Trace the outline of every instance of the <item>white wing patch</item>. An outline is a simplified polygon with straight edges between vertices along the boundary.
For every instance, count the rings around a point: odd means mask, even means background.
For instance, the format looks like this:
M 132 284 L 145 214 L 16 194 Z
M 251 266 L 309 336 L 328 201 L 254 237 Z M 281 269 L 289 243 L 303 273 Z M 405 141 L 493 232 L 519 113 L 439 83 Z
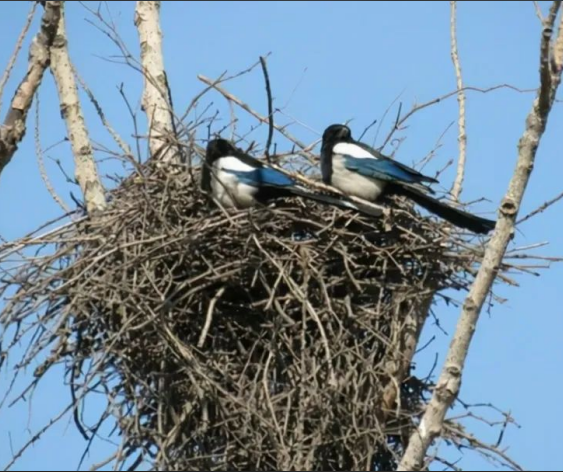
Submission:
M 359 146 L 352 143 L 341 142 L 337 144 L 333 147 L 333 153 L 335 154 L 346 155 L 350 156 L 354 158 L 371 158 L 373 159 L 377 157 Z
M 376 201 L 385 188 L 385 182 L 356 173 L 347 169 L 345 165 L 344 158 L 339 155 L 333 156 L 333 164 L 332 185 L 348 195 L 352 195 L 370 201 Z
M 217 159 L 216 164 L 219 169 L 222 169 L 238 171 L 251 171 L 255 169 L 237 158 L 232 156 L 228 156 Z
M 253 171 L 254 168 L 244 163 L 235 157 L 228 156 L 219 159 L 214 162 L 213 167 L 211 185 L 213 194 L 222 205 L 227 208 L 232 207 L 242 208 L 252 206 L 256 203 L 254 197 L 258 189 L 239 182 L 235 176 L 224 170 L 247 171 Z

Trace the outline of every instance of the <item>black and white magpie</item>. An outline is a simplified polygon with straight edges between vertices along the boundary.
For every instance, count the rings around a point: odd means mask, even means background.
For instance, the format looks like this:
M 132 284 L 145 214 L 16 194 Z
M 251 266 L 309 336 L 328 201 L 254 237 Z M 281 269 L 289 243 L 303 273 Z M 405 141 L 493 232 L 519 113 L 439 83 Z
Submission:
M 326 195 L 317 194 L 306 188 L 285 174 L 252 157 L 236 147 L 231 142 L 224 139 L 219 138 L 210 140 L 207 145 L 206 154 L 201 176 L 201 188 L 210 194 L 225 208 L 246 208 L 254 206 L 258 203 L 265 204 L 275 199 L 293 196 L 297 196 L 346 209 L 353 209 L 369 215 L 380 215 L 381 211 L 360 207 L 348 201 Z
M 323 181 L 328 185 L 332 185 L 348 195 L 352 195 L 374 203 L 382 195 L 402 195 L 412 200 L 429 211 L 457 226 L 481 234 L 486 234 L 495 227 L 496 222 L 460 210 L 446 204 L 428 195 L 434 191 L 426 184 L 437 183 L 436 179 L 424 175 L 417 171 L 386 156 L 365 144 L 354 140 L 350 128 L 344 125 L 334 124 L 327 127 L 323 134 L 321 152 L 321 169 Z

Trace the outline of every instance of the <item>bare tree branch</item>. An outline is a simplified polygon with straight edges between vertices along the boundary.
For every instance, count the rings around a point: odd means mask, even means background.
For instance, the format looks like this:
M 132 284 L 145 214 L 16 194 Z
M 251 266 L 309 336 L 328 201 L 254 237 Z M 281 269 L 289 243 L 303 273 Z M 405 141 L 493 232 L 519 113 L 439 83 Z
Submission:
M 542 205 L 519 220 L 518 219 L 517 224 L 520 224 L 543 212 L 550 207 L 559 201 L 563 198 L 563 191 L 555 197 L 543 203 Z
M 28 32 L 32 22 L 37 6 L 37 2 L 33 2 L 27 17 L 26 21 L 18 38 L 13 53 L 9 60 L 8 64 L 0 81 L 0 111 L 2 108 L 2 99 L 3 93 L 5 86 L 8 81 L 22 46 L 25 38 Z
M 251 109 L 248 105 L 238 98 L 233 95 L 217 84 L 217 81 L 214 81 L 202 75 L 198 75 L 198 79 L 207 85 L 213 88 L 223 95 L 226 98 L 234 103 L 247 112 L 259 121 L 266 124 L 269 122 L 268 118 L 263 116 Z M 273 124 L 273 127 L 285 137 L 303 150 L 308 150 L 311 148 L 301 141 L 292 136 L 287 132 L 283 126 Z
M 49 64 L 49 52 L 55 37 L 59 20 L 62 1 L 47 1 L 45 5 L 45 9 L 42 19 L 40 32 L 34 38 L 30 47 L 27 73 L 17 89 L 3 124 L 0 128 L 0 173 L 10 161 L 17 149 L 19 143 L 25 135 L 27 115 L 32 103 L 33 97 L 41 82 L 44 73 Z
M 538 18 L 542 24 L 543 25 L 545 20 L 542 12 L 538 2 L 537 1 L 533 1 L 534 6 L 536 14 Z
M 550 111 L 555 99 L 556 92 L 561 80 L 561 69 L 555 72 L 547 78 L 545 68 L 546 60 L 549 64 L 550 47 L 553 26 L 562 1 L 554 1 L 542 33 L 540 67 L 540 86 L 535 100 L 526 121 L 526 128 L 519 142 L 517 164 L 507 192 L 500 206 L 497 227 L 486 249 L 482 264 L 465 301 L 456 330 L 449 349 L 443 369 L 431 400 L 417 428 L 411 436 L 406 450 L 398 468 L 401 472 L 421 470 L 428 450 L 433 441 L 442 431 L 446 414 L 459 392 L 463 370 L 471 342 L 482 308 L 500 267 L 509 242 L 513 236 L 518 212 L 531 174 L 538 146 L 545 129 Z M 563 29 L 559 29 L 559 38 L 563 33 Z
M 156 158 L 161 162 L 168 163 L 172 161 L 178 162 L 180 156 L 176 154 L 173 147 L 167 142 L 166 137 L 172 135 L 174 130 L 171 111 L 171 105 L 168 100 L 166 74 L 165 75 L 162 47 L 162 35 L 160 27 L 160 1 L 137 1 L 134 22 L 138 30 L 141 49 L 141 60 L 144 78 L 144 89 L 142 101 L 143 110 L 147 116 L 149 133 L 149 146 L 151 157 Z
M 457 8 L 457 2 L 454 0 L 450 0 L 451 16 L 451 23 L 450 27 L 451 39 L 451 55 L 456 74 L 458 94 L 459 112 L 459 119 L 458 123 L 459 129 L 458 141 L 459 145 L 459 154 L 456 178 L 452 190 L 452 197 L 454 201 L 458 201 L 461 194 L 465 171 L 466 159 L 467 136 L 466 131 L 465 94 L 463 90 L 462 71 L 458 52 L 456 24 Z
M 268 134 L 267 143 L 265 149 L 265 155 L 269 163 L 270 161 L 270 149 L 273 137 L 274 128 L 273 107 L 273 102 L 270 81 L 265 58 L 261 56 L 260 59 L 264 75 L 266 87 L 267 96 L 268 104 Z
M 455 95 L 459 94 L 460 90 L 456 89 L 456 90 L 448 93 L 441 96 L 420 104 L 415 104 L 408 113 L 395 122 L 395 126 L 390 131 L 385 139 L 379 149 L 383 149 L 388 144 L 395 132 L 399 130 L 405 123 L 409 119 L 416 113 L 430 106 L 432 106 L 445 100 Z M 487 88 L 483 88 L 468 86 L 462 88 L 462 91 L 473 91 L 485 94 L 496 90 L 506 88 L 520 93 L 531 92 L 535 90 L 531 89 L 521 89 L 509 84 L 500 84 Z
M 38 96 L 36 99 L 35 128 L 35 134 L 34 132 L 36 154 L 40 173 L 41 176 L 49 193 L 57 204 L 61 207 L 66 214 L 70 214 L 71 210 L 67 206 L 60 196 L 56 192 L 50 181 L 45 167 L 43 153 L 40 136 L 40 115 L 39 111 L 40 107 L 40 101 Z
M 56 38 L 51 51 L 51 68 L 57 87 L 62 118 L 64 118 L 75 161 L 75 175 L 83 194 L 87 210 L 91 214 L 105 209 L 106 201 L 103 186 L 99 177 L 88 132 L 85 123 L 78 95 L 77 86 L 74 77 L 74 71 L 69 56 L 64 14 L 64 9 L 62 5 Z

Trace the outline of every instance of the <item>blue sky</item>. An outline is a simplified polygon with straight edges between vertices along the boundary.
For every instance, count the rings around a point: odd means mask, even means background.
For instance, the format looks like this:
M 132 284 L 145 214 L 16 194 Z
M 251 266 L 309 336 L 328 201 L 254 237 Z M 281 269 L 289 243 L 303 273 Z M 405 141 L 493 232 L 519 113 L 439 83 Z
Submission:
M 455 90 L 456 80 L 450 57 L 449 2 L 304 2 L 164 2 L 162 11 L 165 63 L 177 110 L 183 110 L 203 85 L 197 79 L 198 73 L 213 78 L 228 70 L 231 74 L 247 67 L 271 51 L 268 61 L 276 107 L 284 107 L 280 122 L 296 119 L 307 126 L 292 125 L 292 133 L 307 142 L 317 139 L 328 124 L 350 120 L 356 136 L 375 119 L 379 119 L 399 95 L 404 109 Z M 498 287 L 497 293 L 508 300 L 481 317 L 470 353 L 462 387 L 462 398 L 468 403 L 492 403 L 503 410 L 510 410 L 522 428 L 510 428 L 503 439 L 513 457 L 529 470 L 562 470 L 563 460 L 557 452 L 563 440 L 560 424 L 563 408 L 560 401 L 563 321 L 560 292 L 563 269 L 556 265 L 539 276 L 517 276 L 520 288 Z M 538 85 L 538 55 L 541 30 L 532 2 L 461 2 L 458 8 L 459 49 L 465 85 L 484 88 L 508 83 L 526 90 Z M 490 217 L 505 192 L 516 161 L 518 141 L 534 95 L 503 89 L 486 94 L 467 92 L 468 164 L 463 199 L 467 201 L 485 198 L 471 209 Z M 104 60 L 118 52 L 105 36 L 85 20 L 91 17 L 78 2 L 68 2 L 67 17 L 71 56 L 77 68 L 97 96 L 113 126 L 132 144 L 132 124 L 117 89 L 122 82 L 135 107 L 139 105 L 142 77 L 126 67 Z M 0 176 L 0 235 L 8 240 L 22 235 L 61 213 L 42 184 L 33 143 L 33 112 L 30 117 L 28 133 L 13 161 Z M 56 372 L 38 389 L 30 416 L 29 404 L 0 411 L 0 462 L 10 456 L 10 441 L 15 449 L 29 438 L 27 427 L 37 428 L 70 399 Z M 521 213 L 525 214 L 561 192 L 563 104 L 557 104 L 550 118 Z M 457 116 L 457 101 L 454 97 L 415 115 L 401 136 L 406 137 L 395 157 L 411 165 L 425 156 Z M 25 455 L 14 470 L 75 470 L 85 444 L 66 419 Z M 521 226 L 513 247 L 548 241 L 549 246 L 536 250 L 536 254 L 563 256 L 562 206 L 557 206 Z M 66 136 L 51 75 L 47 73 L 40 94 L 41 143 L 45 150 Z M 0 50 L 0 71 L 7 62 L 29 4 L 3 1 L 0 16 L 3 46 Z M 46 151 L 47 174 L 64 200 L 72 206 L 68 191 L 79 192 L 68 185 L 52 159 L 59 159 L 70 174 L 73 168 L 67 142 Z M 261 113 L 267 113 L 261 71 L 256 71 L 226 86 Z M 120 33 L 133 54 L 138 54 L 137 35 L 133 23 L 134 2 L 113 2 L 110 9 Z M 438 352 L 440 367 L 450 338 L 429 324 L 421 342 L 437 338 L 418 360 L 420 373 L 426 373 Z M 457 123 L 453 123 L 426 171 L 432 174 L 457 156 Z M 2 115 L 26 67 L 28 39 L 3 97 Z M 95 142 L 112 145 L 89 103 L 84 102 L 88 125 Z M 459 310 L 439 304 L 435 310 L 446 333 L 452 334 Z M 460 464 L 467 470 L 487 470 L 487 464 L 471 455 L 464 455 Z M 95 444 L 86 464 L 98 461 L 111 451 L 109 444 Z M 224 99 L 213 93 L 206 99 L 228 119 Z M 483 438 L 494 438 L 494 431 L 475 422 L 472 430 Z M 442 189 L 449 189 L 454 176 L 452 166 L 441 175 Z M 394 107 L 375 142 L 379 145 L 397 111 Z M 251 137 L 261 142 L 266 139 L 266 128 L 260 127 Z M 363 139 L 372 143 L 377 125 Z M 241 129 L 253 122 L 241 114 Z M 5 388 L 7 377 L 1 374 L 0 391 Z M 39 14 L 31 29 L 37 32 Z M 546 12 L 549 2 L 539 2 Z M 85 2 L 95 9 L 97 2 Z

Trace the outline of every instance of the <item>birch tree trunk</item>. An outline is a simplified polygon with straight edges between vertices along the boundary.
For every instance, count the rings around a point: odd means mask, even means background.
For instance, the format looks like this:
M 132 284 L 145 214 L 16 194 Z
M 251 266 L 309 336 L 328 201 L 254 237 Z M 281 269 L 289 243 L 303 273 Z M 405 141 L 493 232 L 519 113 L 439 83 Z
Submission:
M 17 150 L 19 144 L 26 134 L 26 119 L 32 104 L 33 98 L 41 83 L 45 71 L 49 65 L 50 57 L 50 50 L 54 41 L 61 13 L 62 1 L 46 1 L 41 23 L 41 29 L 32 41 L 29 52 L 27 72 L 17 89 L 3 124 L 0 127 L 0 173 L 10 161 Z
M 62 6 L 60 16 L 57 33 L 51 52 L 51 68 L 56 84 L 59 97 L 61 114 L 65 121 L 68 135 L 74 156 L 76 178 L 82 190 L 87 210 L 90 215 L 105 209 L 106 201 L 103 186 L 99 177 L 88 132 L 86 126 L 81 107 L 74 75 L 68 51 L 68 42 L 65 25 L 64 9 Z
M 160 25 L 160 1 L 138 1 L 136 5 L 135 19 L 134 23 L 138 30 L 141 50 L 141 60 L 144 78 L 144 88 L 142 100 L 142 107 L 147 116 L 149 135 L 149 146 L 151 157 L 165 163 L 179 162 L 179 156 L 176 151 L 171 140 L 174 130 L 166 76 L 162 48 L 162 35 Z
M 423 416 L 419 426 L 410 437 L 409 443 L 398 469 L 402 471 L 414 471 L 423 469 L 428 449 L 434 440 L 441 433 L 447 411 L 456 399 L 460 389 L 463 371 L 472 338 L 485 300 L 491 288 L 509 243 L 514 234 L 518 212 L 533 168 L 537 150 L 546 126 L 561 78 L 563 59 L 563 16 L 560 22 L 558 37 L 553 48 L 551 44 L 553 29 L 561 1 L 554 1 L 549 16 L 543 27 L 540 58 L 540 86 L 526 121 L 526 127 L 518 145 L 518 157 L 516 167 L 507 192 L 500 206 L 499 217 L 495 231 L 486 249 L 482 265 L 464 303 L 458 324 L 447 355 L 445 363 L 431 400 Z

